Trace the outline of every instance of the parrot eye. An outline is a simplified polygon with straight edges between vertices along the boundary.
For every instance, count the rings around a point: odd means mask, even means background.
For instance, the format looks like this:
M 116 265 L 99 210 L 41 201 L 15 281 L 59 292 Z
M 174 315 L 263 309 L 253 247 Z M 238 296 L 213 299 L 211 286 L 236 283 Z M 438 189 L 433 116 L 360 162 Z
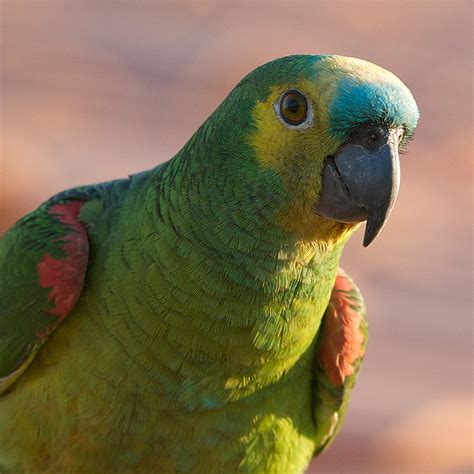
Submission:
M 312 121 L 312 111 L 304 94 L 297 90 L 287 90 L 280 98 L 278 104 L 275 104 L 275 108 L 278 116 L 281 122 L 290 128 L 306 128 L 310 126 Z

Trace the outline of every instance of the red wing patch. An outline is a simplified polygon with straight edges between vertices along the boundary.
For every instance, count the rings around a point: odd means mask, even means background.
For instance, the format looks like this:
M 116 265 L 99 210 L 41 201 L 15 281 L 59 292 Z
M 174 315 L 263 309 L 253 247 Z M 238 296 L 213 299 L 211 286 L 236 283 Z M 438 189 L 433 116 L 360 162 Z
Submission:
M 84 202 L 74 201 L 69 203 L 52 205 L 48 212 L 62 223 L 72 227 L 71 232 L 61 238 L 61 248 L 67 256 L 56 260 L 50 253 L 45 254 L 37 265 L 40 287 L 45 288 L 51 288 L 48 298 L 54 302 L 55 306 L 49 309 L 49 313 L 57 316 L 57 321 L 53 324 L 45 327 L 43 331 L 37 335 L 42 339 L 46 339 L 49 335 L 72 310 L 79 298 L 83 288 L 89 253 L 89 248 L 87 235 L 85 227 L 76 219 Z
M 319 354 L 324 369 L 332 383 L 336 385 L 342 385 L 346 377 L 352 375 L 355 370 L 354 364 L 356 360 L 363 356 L 365 335 L 360 330 L 361 321 L 363 321 L 365 309 L 359 292 L 352 281 L 343 270 L 339 269 L 328 307 L 324 316 L 322 338 Z

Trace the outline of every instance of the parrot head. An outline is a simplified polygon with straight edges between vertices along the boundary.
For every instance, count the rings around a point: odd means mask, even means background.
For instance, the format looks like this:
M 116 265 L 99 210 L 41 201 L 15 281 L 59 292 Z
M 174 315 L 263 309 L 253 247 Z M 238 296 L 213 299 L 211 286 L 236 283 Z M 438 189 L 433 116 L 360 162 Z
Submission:
M 400 177 L 399 164 L 399 152 L 405 150 L 417 124 L 419 116 L 418 108 L 409 90 L 396 76 L 382 68 L 366 61 L 348 57 L 298 55 L 277 59 L 258 68 L 245 77 L 230 94 L 221 106 L 218 114 L 225 124 L 219 138 L 224 141 L 225 130 L 238 130 L 238 134 L 249 149 L 260 176 L 274 175 L 273 196 L 264 206 L 274 206 L 274 218 L 280 228 L 301 238 L 328 242 L 344 239 L 363 221 L 367 221 L 363 246 L 369 245 L 381 230 L 389 215 L 398 193 Z M 243 174 L 247 163 L 240 163 L 235 172 Z

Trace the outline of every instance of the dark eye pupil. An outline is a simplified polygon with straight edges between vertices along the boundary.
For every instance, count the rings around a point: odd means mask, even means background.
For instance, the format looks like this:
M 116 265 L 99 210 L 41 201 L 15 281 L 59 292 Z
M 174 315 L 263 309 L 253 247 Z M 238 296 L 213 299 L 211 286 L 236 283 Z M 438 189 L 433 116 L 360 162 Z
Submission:
M 299 108 L 299 104 L 297 100 L 294 98 L 288 98 L 286 102 L 285 101 L 285 106 L 287 111 L 293 114 L 295 114 L 297 113 Z
M 280 104 L 280 109 L 282 118 L 289 124 L 294 126 L 299 125 L 304 122 L 307 116 L 308 105 L 305 96 L 297 90 L 292 90 L 285 93 L 282 98 Z

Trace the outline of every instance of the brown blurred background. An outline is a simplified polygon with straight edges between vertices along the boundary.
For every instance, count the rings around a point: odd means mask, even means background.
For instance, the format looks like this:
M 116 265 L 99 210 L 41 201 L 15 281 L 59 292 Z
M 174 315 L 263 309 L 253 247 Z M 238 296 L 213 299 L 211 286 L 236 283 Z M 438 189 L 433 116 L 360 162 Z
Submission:
M 368 59 L 394 72 L 412 89 L 421 111 L 421 123 L 408 155 L 402 156 L 402 187 L 398 203 L 384 232 L 370 248 L 362 249 L 360 232 L 346 248 L 343 264 L 361 287 L 368 303 L 371 332 L 367 356 L 344 428 L 331 449 L 313 463 L 310 472 L 337 473 L 359 473 L 469 472 L 472 468 L 472 298 L 471 293 L 472 185 L 471 181 L 472 93 L 472 3 L 468 1 L 361 1 L 227 2 L 187 1 L 168 3 L 155 2 L 27 1 L 6 0 L 1 3 L 1 79 L 0 233 L 26 212 L 57 191 L 71 186 L 121 177 L 171 158 L 246 72 L 273 58 L 294 53 L 335 53 Z

